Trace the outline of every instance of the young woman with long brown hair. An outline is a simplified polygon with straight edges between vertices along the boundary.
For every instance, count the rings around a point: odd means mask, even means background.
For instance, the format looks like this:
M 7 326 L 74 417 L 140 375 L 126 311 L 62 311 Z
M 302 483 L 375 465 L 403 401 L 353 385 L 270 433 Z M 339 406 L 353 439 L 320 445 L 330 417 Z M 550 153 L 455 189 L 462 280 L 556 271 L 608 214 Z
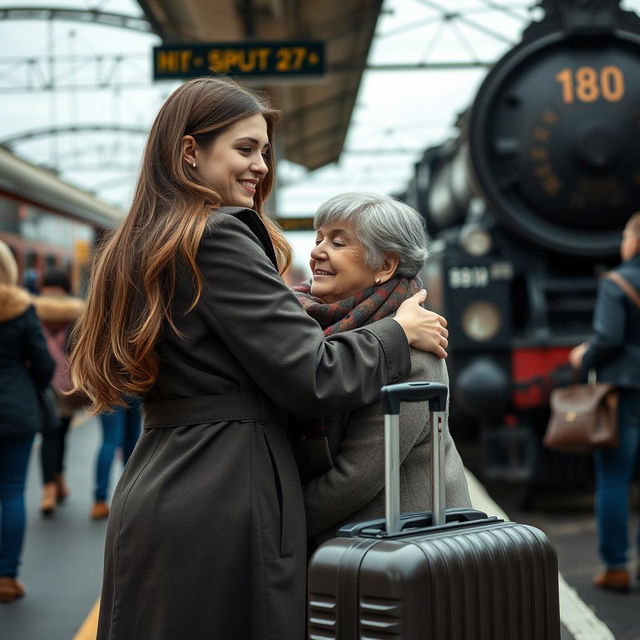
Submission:
M 272 136 L 277 114 L 254 94 L 225 79 L 202 78 L 181 85 L 163 105 L 151 129 L 131 211 L 96 257 L 85 313 L 77 325 L 71 362 L 74 381 L 93 398 L 95 412 L 105 410 L 134 395 L 143 398 L 144 430 L 114 494 L 107 532 L 105 566 L 98 639 L 187 638 L 303 640 L 306 550 L 303 503 L 297 470 L 285 432 L 285 412 L 307 415 L 360 406 L 377 399 L 380 387 L 409 372 L 409 345 L 445 354 L 446 330 L 440 317 L 421 308 L 423 291 L 404 303 L 395 315 L 361 329 L 326 339 L 318 324 L 306 314 L 279 275 L 291 261 L 291 251 L 281 234 L 261 211 L 273 180 Z

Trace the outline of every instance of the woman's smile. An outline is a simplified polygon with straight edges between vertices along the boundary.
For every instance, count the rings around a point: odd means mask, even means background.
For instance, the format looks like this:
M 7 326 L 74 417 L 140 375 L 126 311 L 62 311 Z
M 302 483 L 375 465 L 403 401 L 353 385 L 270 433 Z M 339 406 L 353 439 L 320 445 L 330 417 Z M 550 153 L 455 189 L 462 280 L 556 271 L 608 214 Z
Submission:
M 317 277 L 332 276 L 336 275 L 334 273 L 320 269 L 316 269 L 313 273 L 314 278 Z
M 238 181 L 241 186 L 247 193 L 253 197 L 255 195 L 257 186 L 259 181 L 256 179 L 239 179 Z

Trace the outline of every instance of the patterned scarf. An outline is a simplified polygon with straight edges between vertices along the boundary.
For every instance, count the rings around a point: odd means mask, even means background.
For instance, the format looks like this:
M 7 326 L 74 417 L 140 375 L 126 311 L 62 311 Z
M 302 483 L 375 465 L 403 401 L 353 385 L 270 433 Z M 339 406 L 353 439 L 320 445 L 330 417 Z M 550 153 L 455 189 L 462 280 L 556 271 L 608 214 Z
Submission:
M 349 298 L 333 303 L 324 303 L 318 298 L 311 295 L 311 280 L 294 287 L 292 291 L 307 313 L 318 322 L 323 329 L 326 336 L 361 327 L 391 315 L 395 313 L 402 302 L 416 293 L 423 287 L 419 277 L 410 278 L 402 276 L 397 276 L 382 284 L 368 288 Z

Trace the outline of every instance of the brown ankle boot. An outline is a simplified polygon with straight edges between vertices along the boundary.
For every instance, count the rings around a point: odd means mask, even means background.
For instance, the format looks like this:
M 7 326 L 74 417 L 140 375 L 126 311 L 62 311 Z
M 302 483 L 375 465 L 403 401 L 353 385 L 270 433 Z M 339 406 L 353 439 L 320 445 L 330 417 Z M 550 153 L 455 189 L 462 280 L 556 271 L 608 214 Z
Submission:
M 17 593 L 17 597 L 21 597 L 25 596 L 26 591 L 24 585 L 21 584 L 18 580 L 14 578 L 14 582 L 13 586 Z
M 68 496 L 70 492 L 68 487 L 65 482 L 64 477 L 62 473 L 56 473 L 54 476 L 55 481 L 57 490 L 57 502 L 60 503 L 64 501 Z
M 54 513 L 57 503 L 57 484 L 54 482 L 48 482 L 43 487 L 43 492 L 40 507 L 41 512 L 45 516 L 49 516 Z
M 12 577 L 8 577 L 0 577 L 0 602 L 7 603 L 12 601 L 25 595 L 25 590 L 23 586 Z
M 99 520 L 108 518 L 109 512 L 109 507 L 105 501 L 96 501 L 93 506 L 90 513 L 90 518 L 94 520 Z
M 625 593 L 630 590 L 630 581 L 629 572 L 625 569 L 606 569 L 595 576 L 593 583 L 596 587 L 615 591 Z

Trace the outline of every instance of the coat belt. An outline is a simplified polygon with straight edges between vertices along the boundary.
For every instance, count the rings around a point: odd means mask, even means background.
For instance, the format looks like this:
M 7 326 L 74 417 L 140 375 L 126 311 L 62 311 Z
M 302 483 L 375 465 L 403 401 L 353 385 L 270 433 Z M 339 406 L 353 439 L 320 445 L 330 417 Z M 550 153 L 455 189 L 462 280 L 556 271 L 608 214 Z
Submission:
M 240 392 L 221 395 L 179 398 L 143 403 L 142 408 L 145 429 L 156 428 L 169 428 L 214 422 L 241 421 L 250 421 L 273 422 L 284 424 L 285 418 L 285 412 L 262 394 L 257 392 Z

